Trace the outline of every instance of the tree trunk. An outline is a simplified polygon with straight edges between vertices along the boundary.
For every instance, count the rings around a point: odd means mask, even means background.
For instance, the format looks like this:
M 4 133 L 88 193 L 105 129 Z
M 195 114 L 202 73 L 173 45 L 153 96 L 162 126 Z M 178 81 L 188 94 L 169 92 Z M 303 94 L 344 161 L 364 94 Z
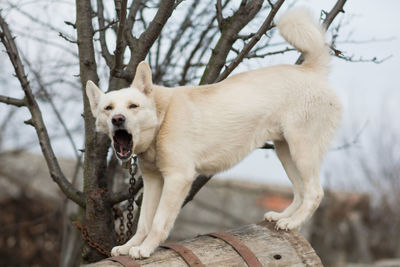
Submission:
M 115 235 L 113 231 L 114 227 L 112 219 L 112 208 L 109 202 L 109 197 L 106 173 L 107 167 L 107 155 L 110 142 L 104 134 L 96 133 L 95 128 L 95 121 L 92 115 L 85 89 L 87 80 L 91 80 L 97 84 L 99 80 L 97 72 L 93 43 L 92 9 L 90 1 L 84 0 L 76 0 L 76 25 L 78 41 L 78 47 L 80 67 L 80 75 L 82 88 L 84 107 L 85 129 L 85 146 L 84 169 L 83 173 L 84 177 L 84 192 L 86 196 L 86 203 L 84 227 L 87 231 L 89 239 L 93 242 L 100 244 L 104 249 L 109 250 L 116 242 Z M 94 261 L 105 257 L 97 251 L 89 247 L 84 248 L 83 258 L 87 261 Z

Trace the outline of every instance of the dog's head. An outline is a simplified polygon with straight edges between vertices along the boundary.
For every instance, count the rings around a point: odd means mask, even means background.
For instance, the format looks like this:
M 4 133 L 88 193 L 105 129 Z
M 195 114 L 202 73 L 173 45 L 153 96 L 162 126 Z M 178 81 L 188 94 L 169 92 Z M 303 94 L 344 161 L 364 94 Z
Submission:
M 153 99 L 153 88 L 151 71 L 147 63 L 142 62 L 138 65 L 135 77 L 131 86 L 120 90 L 103 93 L 92 81 L 88 81 L 86 87 L 86 93 L 89 100 L 92 113 L 96 120 L 96 130 L 104 133 L 108 135 L 112 141 L 112 144 L 117 157 L 122 160 L 128 160 L 135 151 L 135 147 L 139 145 L 144 140 L 141 140 L 141 135 L 144 131 L 154 129 L 157 125 L 157 113 Z

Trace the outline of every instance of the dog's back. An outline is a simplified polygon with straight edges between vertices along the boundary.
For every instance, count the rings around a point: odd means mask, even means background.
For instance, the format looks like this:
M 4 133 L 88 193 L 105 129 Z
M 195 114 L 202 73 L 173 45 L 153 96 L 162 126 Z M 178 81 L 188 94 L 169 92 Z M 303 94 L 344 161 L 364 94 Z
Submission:
M 307 10 L 297 9 L 282 16 L 277 25 L 283 37 L 297 49 L 303 53 L 305 60 L 301 65 L 279 65 L 255 70 L 235 75 L 217 84 L 202 86 L 184 87 L 177 90 L 170 104 L 170 110 L 167 119 L 171 120 L 164 131 L 174 132 L 171 142 L 175 144 L 174 149 L 181 147 L 185 155 L 191 155 L 189 160 L 195 162 L 197 172 L 208 174 L 216 173 L 231 167 L 242 159 L 254 149 L 261 146 L 268 140 L 281 140 L 292 131 L 300 131 L 305 127 L 314 129 L 311 131 L 304 129 L 312 139 L 315 135 L 323 136 L 330 140 L 340 119 L 340 104 L 335 93 L 328 85 L 327 74 L 329 63 L 329 51 L 324 41 L 324 31 L 321 26 L 315 23 Z M 320 148 L 321 154 L 325 151 L 328 141 L 323 141 Z M 188 140 L 186 145 L 184 140 Z

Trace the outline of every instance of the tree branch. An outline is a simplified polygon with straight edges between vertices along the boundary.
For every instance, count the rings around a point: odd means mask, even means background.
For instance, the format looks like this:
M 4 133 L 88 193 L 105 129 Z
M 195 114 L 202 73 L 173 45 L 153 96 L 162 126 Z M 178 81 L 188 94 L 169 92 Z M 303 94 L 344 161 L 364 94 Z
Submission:
M 132 35 L 132 32 L 126 33 L 129 35 L 128 40 L 134 40 L 134 42 L 130 41 L 128 44 L 131 51 L 131 57 L 125 72 L 120 76 L 129 82 L 131 82 L 133 78 L 136 71 L 136 68 L 140 61 L 144 60 L 150 49 L 160 34 L 167 21 L 171 15 L 174 9 L 175 4 L 175 0 L 162 0 L 160 4 L 156 14 L 152 21 L 148 26 L 146 30 L 142 33 L 137 41 Z
M 212 52 L 212 54 L 201 79 L 200 84 L 206 84 L 213 83 L 216 81 L 221 70 L 225 64 L 228 54 L 231 49 L 233 44 L 237 39 L 238 34 L 245 26 L 251 20 L 252 20 L 261 8 L 263 0 L 251 0 L 246 4 L 243 0 L 237 11 L 230 17 L 224 19 L 221 23 L 221 35 L 219 40 Z
M 199 175 L 196 179 L 192 185 L 188 195 L 185 199 L 184 203 L 182 204 L 182 208 L 183 207 L 194 198 L 194 197 L 200 190 L 212 177 L 212 174 L 211 176 Z
M 274 145 L 269 143 L 266 143 L 261 147 L 258 149 L 275 149 Z
M 328 29 L 331 24 L 335 18 L 340 12 L 344 13 L 344 11 L 343 7 L 347 0 L 338 0 L 335 4 L 334 6 L 329 13 L 327 13 L 323 23 L 325 29 Z
M 104 25 L 98 28 L 100 29 L 93 30 L 95 31 L 92 33 L 96 34 L 94 33 L 105 31 L 110 28 L 116 24 L 117 24 L 117 21 L 113 20 L 107 23 L 109 24 L 106 25 L 102 24 Z
M 220 81 L 226 78 L 243 60 L 248 54 L 251 50 L 258 42 L 261 38 L 271 27 L 274 18 L 277 12 L 278 11 L 285 0 L 278 0 L 274 5 L 270 3 L 271 7 L 271 9 L 267 17 L 260 28 L 247 44 L 245 45 L 237 57 L 227 66 L 223 72 L 217 79 L 217 81 Z
M 103 0 L 97 0 L 97 12 L 99 28 L 104 30 L 99 31 L 100 38 L 99 38 L 101 49 L 101 54 L 105 61 L 108 67 L 111 68 L 113 60 L 113 56 L 110 54 L 106 41 L 106 29 L 104 17 L 104 11 Z M 109 23 L 108 26 L 114 25 L 115 22 L 113 24 Z
M 128 16 L 126 26 L 127 31 L 132 32 L 134 26 L 136 15 L 142 3 L 142 0 L 133 0 L 130 7 Z
M 74 188 L 70 182 L 65 177 L 60 167 L 51 145 L 50 139 L 39 107 L 32 92 L 29 82 L 25 73 L 24 68 L 15 43 L 11 33 L 7 24 L 0 13 L 0 26 L 2 30 L 0 37 L 1 41 L 5 47 L 15 71 L 19 81 L 25 94 L 26 101 L 25 102 L 32 116 L 31 122 L 35 129 L 38 137 L 42 152 L 47 163 L 51 177 L 58 185 L 67 197 L 82 207 L 84 207 L 85 203 L 83 193 Z
M 183 69 L 180 81 L 179 80 L 179 85 L 185 85 L 188 81 L 187 74 L 188 76 L 189 69 L 193 66 L 192 61 L 195 56 L 197 53 L 202 47 L 204 43 L 209 44 L 216 34 L 212 34 L 212 37 L 206 39 L 205 37 L 206 37 L 213 28 L 215 28 L 214 23 L 215 19 L 216 20 L 217 16 L 215 14 L 207 24 L 208 25 L 201 33 L 196 44 L 190 53 L 189 57 L 186 60 Z M 206 8 L 200 13 L 208 12 L 208 8 Z M 225 6 L 229 1 L 230 0 L 228 0 L 222 8 L 222 10 Z M 207 44 L 206 47 L 208 47 Z
M 59 32 L 59 36 L 68 42 L 75 44 L 77 44 L 77 42 L 78 41 L 74 40 L 71 39 L 61 32 Z
M 130 193 L 128 189 L 122 192 L 115 193 L 110 196 L 110 201 L 111 205 L 114 205 L 126 200 L 130 197 Z M 138 179 L 135 184 L 134 188 L 133 189 L 133 195 L 135 195 L 142 189 L 143 185 L 143 181 L 142 179 Z
M 222 30 L 222 23 L 224 19 L 223 20 L 222 9 L 222 3 L 221 1 L 223 0 L 217 0 L 216 7 L 216 13 L 217 13 L 216 17 L 218 24 L 220 30 Z
M 114 52 L 114 59 L 115 63 L 114 66 L 111 71 L 111 75 L 114 76 L 119 77 L 121 72 L 123 68 L 123 57 L 126 46 L 125 44 L 124 35 L 126 20 L 127 4 L 127 0 L 121 0 L 119 1 L 115 1 L 116 3 L 116 7 L 117 13 L 119 17 L 119 23 L 118 27 L 116 44 L 116 48 Z
M 365 58 L 361 57 L 355 58 L 355 55 L 348 56 L 344 55 L 343 54 L 342 52 L 336 49 L 334 49 L 335 56 L 346 61 L 351 62 L 357 63 L 358 62 L 371 62 L 376 64 L 380 64 L 389 59 L 394 55 L 389 55 L 383 58 L 379 59 L 377 57 L 369 58 Z
M 53 42 L 47 39 L 41 38 L 37 36 L 32 34 L 28 34 L 22 31 L 14 30 L 14 34 L 17 34 L 15 35 L 26 37 L 36 41 L 42 43 L 46 45 L 49 45 L 62 50 L 65 52 L 69 53 L 71 55 L 76 58 L 78 57 L 78 54 L 74 51 L 65 46 L 62 45 L 56 42 Z
M 296 49 L 287 47 L 287 48 L 280 50 L 269 52 L 268 52 L 261 54 L 253 53 L 249 54 L 244 58 L 262 58 L 273 55 L 282 54 L 283 54 L 290 51 L 296 51 L 294 50 Z
M 197 6 L 198 6 L 199 1 L 194 1 L 190 7 L 176 34 L 175 33 L 175 37 L 171 40 L 168 51 L 167 52 L 162 63 L 158 65 L 158 69 L 157 67 L 154 77 L 153 75 L 153 80 L 156 84 L 162 81 L 162 79 L 167 70 L 167 67 L 171 65 L 172 57 L 172 56 L 174 52 L 177 47 L 177 45 L 188 28 L 192 26 L 192 22 L 191 18 L 193 15 Z
M 80 156 L 78 152 L 78 149 L 73 138 L 71 133 L 62 117 L 53 100 L 46 89 L 46 88 L 42 80 L 42 78 L 40 74 L 37 70 L 33 69 L 30 63 L 25 59 L 25 64 L 29 67 L 33 74 L 39 87 L 39 89 L 44 95 L 44 96 L 49 103 L 55 114 L 63 129 L 67 137 L 70 142 L 76 158 L 78 161 L 80 158 Z
M 0 95 L 0 102 L 7 104 L 12 105 L 19 107 L 26 106 L 25 101 L 23 99 L 19 99 L 11 97 Z M 1 36 L 1 32 L 0 34 Z

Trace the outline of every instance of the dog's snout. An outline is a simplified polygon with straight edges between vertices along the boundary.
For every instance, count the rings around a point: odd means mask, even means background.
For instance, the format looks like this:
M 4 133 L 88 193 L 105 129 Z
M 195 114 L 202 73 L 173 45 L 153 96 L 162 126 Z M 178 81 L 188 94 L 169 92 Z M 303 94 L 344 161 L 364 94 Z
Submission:
M 116 115 L 115 114 L 112 118 L 112 124 L 116 126 L 120 126 L 124 123 L 126 119 L 124 115 L 120 114 Z

